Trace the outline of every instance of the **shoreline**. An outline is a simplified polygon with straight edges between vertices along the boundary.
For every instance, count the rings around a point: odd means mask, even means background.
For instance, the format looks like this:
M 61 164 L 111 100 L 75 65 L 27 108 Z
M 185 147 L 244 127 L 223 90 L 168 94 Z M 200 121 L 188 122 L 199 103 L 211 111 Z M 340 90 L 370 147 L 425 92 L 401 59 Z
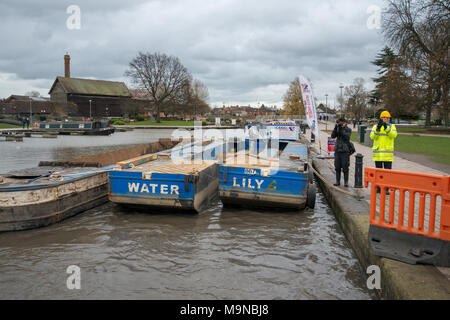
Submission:
M 450 280 L 437 267 L 430 265 L 412 265 L 378 256 L 373 254 L 368 240 L 369 226 L 369 203 L 362 198 L 361 200 L 332 188 L 327 184 L 317 177 L 317 181 L 346 237 L 364 269 L 371 265 L 379 266 L 381 273 L 381 289 L 376 291 L 377 295 L 384 299 L 419 300 L 450 300 Z M 326 160 L 313 159 L 313 166 L 325 180 L 333 184 L 334 178 L 334 170 Z M 359 190 L 350 187 L 346 190 L 359 196 Z

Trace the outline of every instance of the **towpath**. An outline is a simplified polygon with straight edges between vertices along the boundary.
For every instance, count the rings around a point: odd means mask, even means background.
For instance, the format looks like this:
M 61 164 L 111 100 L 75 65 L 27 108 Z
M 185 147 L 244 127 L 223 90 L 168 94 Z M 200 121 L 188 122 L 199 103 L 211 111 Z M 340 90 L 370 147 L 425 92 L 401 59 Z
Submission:
M 343 187 L 343 176 L 341 179 L 341 184 L 340 189 L 352 192 L 361 196 L 370 204 L 370 184 L 368 188 L 353 188 L 355 180 L 355 156 L 358 152 L 363 155 L 363 167 L 375 167 L 372 157 L 372 148 L 355 142 L 354 143 L 356 151 L 351 157 L 350 161 L 349 188 Z M 395 155 L 392 169 L 412 172 L 433 174 L 440 175 L 449 175 L 445 172 L 434 169 L 416 162 L 405 159 Z M 327 146 L 329 133 L 325 132 L 334 129 L 334 122 L 320 122 L 319 126 L 320 130 L 320 143 L 317 137 L 313 145 L 317 150 L 321 150 L 322 155 L 327 155 Z M 438 230 L 439 226 L 440 216 L 441 200 L 439 196 L 436 206 L 436 229 Z M 419 195 L 415 196 L 415 212 L 414 225 L 417 227 L 419 211 Z M 428 230 L 429 200 L 425 202 L 425 230 Z M 446 268 L 438 267 L 439 271 L 443 273 L 450 280 L 450 268 Z M 397 190 L 396 197 L 395 223 L 397 222 L 398 214 L 398 203 L 399 195 Z M 405 213 L 408 212 L 409 194 L 405 194 Z M 328 159 L 330 169 L 334 174 L 334 159 Z M 306 139 L 310 139 L 311 135 L 310 130 L 306 129 Z M 388 212 L 389 201 L 386 201 L 386 212 Z M 352 125 L 348 125 L 354 131 L 358 130 Z M 407 224 L 407 214 L 406 215 L 404 224 Z M 333 180 L 328 182 L 334 183 Z M 378 193 L 378 200 L 380 196 Z

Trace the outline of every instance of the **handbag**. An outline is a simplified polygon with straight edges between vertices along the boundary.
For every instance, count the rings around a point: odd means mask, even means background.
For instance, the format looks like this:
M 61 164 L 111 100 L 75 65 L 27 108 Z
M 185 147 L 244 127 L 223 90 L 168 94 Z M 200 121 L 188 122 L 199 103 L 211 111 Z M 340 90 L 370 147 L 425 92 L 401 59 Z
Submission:
M 356 150 L 353 143 L 350 141 L 348 141 L 348 146 L 350 155 L 354 154 L 356 151 Z

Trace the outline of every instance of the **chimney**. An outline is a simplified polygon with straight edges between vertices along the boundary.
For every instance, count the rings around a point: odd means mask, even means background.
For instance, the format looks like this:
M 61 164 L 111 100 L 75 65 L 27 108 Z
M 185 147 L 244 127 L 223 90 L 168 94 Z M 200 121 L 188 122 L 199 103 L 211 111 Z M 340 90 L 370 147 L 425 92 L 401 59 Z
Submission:
M 66 79 L 67 78 L 70 78 L 70 56 L 67 52 L 66 55 L 64 55 L 65 74 Z

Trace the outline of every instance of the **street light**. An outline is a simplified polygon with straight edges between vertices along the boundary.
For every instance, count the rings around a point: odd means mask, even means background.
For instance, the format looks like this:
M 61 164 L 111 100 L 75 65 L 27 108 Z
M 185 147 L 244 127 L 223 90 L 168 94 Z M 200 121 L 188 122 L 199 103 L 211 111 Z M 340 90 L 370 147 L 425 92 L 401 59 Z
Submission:
M 91 104 L 92 100 L 89 100 L 90 106 L 90 117 L 89 117 L 91 121 L 92 116 L 91 115 Z
M 326 128 L 326 132 L 327 130 L 327 122 L 328 118 L 327 120 L 328 111 L 327 100 L 328 94 L 325 94 L 326 100 L 325 116 Z
M 32 127 L 32 99 L 30 96 L 30 124 Z
M 342 115 L 342 106 L 343 108 L 342 103 L 343 101 L 342 90 L 344 87 L 345 86 L 341 83 L 339 87 L 341 90 L 341 94 L 340 107 L 341 117 Z

